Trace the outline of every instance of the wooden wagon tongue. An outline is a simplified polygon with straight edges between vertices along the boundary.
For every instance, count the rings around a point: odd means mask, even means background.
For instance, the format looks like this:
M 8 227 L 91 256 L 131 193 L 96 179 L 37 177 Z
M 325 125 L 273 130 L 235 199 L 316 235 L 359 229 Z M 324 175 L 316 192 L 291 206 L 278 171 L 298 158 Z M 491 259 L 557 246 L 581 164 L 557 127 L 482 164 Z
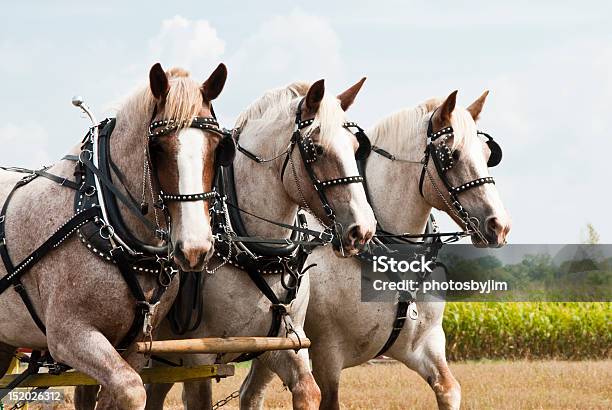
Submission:
M 311 343 L 309 339 L 293 337 L 244 337 L 210 338 L 141 342 L 137 343 L 137 352 L 144 354 L 179 354 L 230 353 L 258 352 L 274 350 L 296 350 L 310 347 Z M 140 373 L 143 383 L 170 383 L 203 380 L 213 378 L 222 378 L 234 375 L 234 366 L 230 364 L 217 364 L 191 367 L 157 367 L 143 369 Z M 60 374 L 45 373 L 32 375 L 23 382 L 19 387 L 50 387 L 88 385 L 98 385 L 98 381 L 80 372 L 74 371 L 68 371 Z M 20 375 L 7 375 L 0 379 L 0 388 L 5 388 Z
M 299 339 L 296 337 L 291 336 L 289 337 L 242 337 L 210 338 L 170 340 L 147 342 L 140 342 L 136 343 L 137 352 L 144 354 L 205 354 L 259 352 L 274 350 L 297 350 L 310 347 L 310 340 L 306 338 Z

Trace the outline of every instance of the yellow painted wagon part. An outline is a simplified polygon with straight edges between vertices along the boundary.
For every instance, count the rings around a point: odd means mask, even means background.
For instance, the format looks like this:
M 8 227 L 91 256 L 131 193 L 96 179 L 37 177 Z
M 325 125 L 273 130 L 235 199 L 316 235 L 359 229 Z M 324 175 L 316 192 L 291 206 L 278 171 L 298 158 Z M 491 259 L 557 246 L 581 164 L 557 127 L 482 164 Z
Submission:
M 306 338 L 288 337 L 229 337 L 225 338 L 210 338 L 170 340 L 147 342 L 140 342 L 136 343 L 138 352 L 145 354 L 151 353 L 154 354 L 195 354 L 259 352 L 275 350 L 292 350 L 310 347 L 310 340 Z
M 21 362 L 19 358 L 24 356 L 24 354 L 22 353 L 17 353 L 16 357 L 13 358 L 6 373 L 8 375 L 14 375 L 12 374 L 18 375 L 21 371 L 20 366 L 21 368 Z M 25 403 L 21 409 L 26 410 L 30 409 L 29 408 L 29 403 Z
M 8 369 L 7 370 L 6 374 L 15 374 L 20 373 L 20 363 L 21 363 L 18 357 L 14 357 L 11 361 L 11 362 Z
M 234 375 L 234 365 L 216 364 L 218 365 L 206 365 L 191 367 L 160 367 L 143 369 L 140 374 L 144 384 L 169 383 L 188 381 L 194 381 L 212 378 L 222 378 Z M 41 373 L 28 378 L 18 387 L 53 387 L 66 386 L 95 385 L 99 384 L 96 380 L 80 372 L 72 371 L 68 371 L 57 375 Z M 0 379 L 0 388 L 6 387 L 18 375 L 7 375 Z

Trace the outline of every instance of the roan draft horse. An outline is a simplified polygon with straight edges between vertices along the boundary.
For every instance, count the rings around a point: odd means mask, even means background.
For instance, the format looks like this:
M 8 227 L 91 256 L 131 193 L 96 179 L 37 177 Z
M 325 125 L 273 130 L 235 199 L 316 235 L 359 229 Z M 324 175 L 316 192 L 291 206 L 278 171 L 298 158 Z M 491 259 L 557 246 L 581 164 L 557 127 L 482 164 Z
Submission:
M 352 104 L 365 79 L 336 96 L 325 91 L 323 80 L 311 84 L 297 83 L 267 92 L 240 115 L 236 124 L 239 151 L 233 165 L 222 170 L 224 178 L 218 187 L 228 200 L 229 230 L 236 239 L 229 249 L 226 244 L 220 245 L 211 266 L 226 260 L 226 264 L 215 272 L 204 273 L 199 299 L 203 305 L 201 320 L 187 332 L 180 336 L 179 327 L 162 325 L 159 336 L 163 339 L 238 336 L 286 336 L 304 338 L 303 324 L 309 299 L 309 264 L 306 260 L 312 248 L 309 243 L 304 244 L 293 234 L 305 232 L 299 226 L 292 228 L 299 207 L 307 209 L 327 227 L 338 226 L 334 248 L 337 255 L 353 255 L 363 248 L 374 232 L 376 222 L 366 197 L 354 156 L 361 148 L 361 143 L 351 131 L 345 112 Z M 320 393 L 311 373 L 308 352 L 303 348 L 297 353 L 293 351 L 275 351 L 261 354 L 185 355 L 182 360 L 189 365 L 249 360 L 262 365 L 279 376 L 292 393 L 293 409 L 318 409 Z M 210 407 L 209 381 L 185 383 L 184 400 L 190 410 Z M 152 385 L 148 391 L 147 410 L 162 409 L 165 396 L 171 385 Z M 240 392 L 240 408 L 257 408 L 253 403 L 255 391 L 249 388 L 250 382 L 246 380 Z M 266 243 L 268 237 L 280 239 L 277 243 Z
M 500 146 L 487 134 L 478 131 L 475 122 L 481 113 L 487 92 L 466 108 L 456 106 L 456 90 L 445 99 L 431 99 L 413 108 L 402 110 L 383 119 L 367 133 L 372 139 L 372 152 L 359 160 L 360 172 L 365 178 L 367 194 L 378 221 L 377 239 L 389 244 L 402 244 L 403 234 L 393 236 L 392 232 L 417 233 L 410 238 L 422 238 L 433 206 L 444 211 L 471 235 L 474 245 L 495 247 L 502 246 L 510 229 L 510 220 L 488 169 L 499 164 L 502 155 Z M 420 301 L 393 303 L 374 302 L 362 303 L 360 276 L 362 261 L 356 257 L 339 260 L 327 249 L 319 248 L 314 251 L 308 261 L 317 265 L 311 269 L 311 298 L 306 317 L 305 330 L 312 343 L 310 350 L 314 376 L 322 392 L 321 409 L 340 409 L 339 384 L 342 369 L 359 365 L 382 354 L 398 360 L 418 373 L 432 387 L 440 409 L 459 409 L 462 391 L 446 363 L 444 331 L 442 327 L 444 303 Z M 254 362 L 248 377 L 254 390 L 259 391 L 253 408 L 261 408 L 264 396 L 263 389 L 275 375 L 263 366 Z
M 217 196 L 211 189 L 216 162 L 225 165 L 233 159 L 233 144 L 227 144 L 213 116 L 211 103 L 222 91 L 228 73 L 222 63 L 203 84 L 198 84 L 182 69 L 163 70 L 158 63 L 150 70 L 149 85 L 128 98 L 115 117 L 93 127 L 82 142 L 56 164 L 40 170 L 9 169 L 0 171 L 0 201 L 3 205 L 0 217 L 0 253 L 3 259 L 0 301 L 0 369 L 5 373 L 17 347 L 26 347 L 45 352 L 38 362 L 39 354 L 33 354 L 29 369 L 34 369 L 44 361 L 59 362 L 95 378 L 103 386 L 98 408 L 144 409 L 146 400 L 145 388 L 137 371 L 142 364 L 129 345 L 152 331 L 169 310 L 178 289 L 177 268 L 187 271 L 202 270 L 214 249 L 208 209 Z

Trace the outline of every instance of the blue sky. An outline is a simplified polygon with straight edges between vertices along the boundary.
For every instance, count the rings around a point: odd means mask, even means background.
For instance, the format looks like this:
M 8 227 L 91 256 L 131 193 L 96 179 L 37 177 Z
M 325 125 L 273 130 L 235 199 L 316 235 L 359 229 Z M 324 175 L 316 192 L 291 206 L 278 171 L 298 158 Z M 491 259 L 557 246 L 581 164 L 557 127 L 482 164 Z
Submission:
M 188 67 L 194 76 L 205 79 L 218 62 L 224 61 L 230 70 L 227 85 L 215 107 L 223 122 L 229 127 L 240 110 L 266 90 L 295 80 L 327 79 L 327 88 L 339 92 L 364 75 L 369 78 L 350 114 L 351 118 L 368 127 L 389 113 L 458 88 L 460 104 L 467 105 L 487 88 L 491 91 L 480 125 L 504 146 L 505 159 L 492 173 L 513 220 L 512 243 L 571 243 L 580 241 L 584 225 L 593 222 L 604 242 L 612 242 L 610 163 L 612 159 L 612 29 L 608 26 L 612 8 L 609 2 L 487 2 L 423 2 L 401 1 L 302 2 L 282 1 L 252 2 L 130 2 L 107 1 L 88 5 L 84 2 L 26 2 L 4 4 L 0 32 L 0 164 L 34 166 L 56 160 L 81 138 L 87 124 L 70 104 L 71 95 L 82 94 L 100 117 L 111 115 L 121 98 L 146 80 L 149 67 L 158 60 L 166 67 L 177 65 Z

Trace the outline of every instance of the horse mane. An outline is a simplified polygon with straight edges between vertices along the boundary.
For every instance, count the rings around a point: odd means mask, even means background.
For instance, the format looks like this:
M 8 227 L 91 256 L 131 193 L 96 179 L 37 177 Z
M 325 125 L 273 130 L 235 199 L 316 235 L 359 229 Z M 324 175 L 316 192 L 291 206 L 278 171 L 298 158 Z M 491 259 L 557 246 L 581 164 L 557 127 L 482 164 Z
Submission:
M 189 72 L 181 68 L 176 67 L 166 71 L 168 78 L 170 87 L 164 107 L 163 117 L 166 118 L 177 120 L 181 126 L 186 126 L 189 121 L 200 112 L 202 105 L 202 101 L 201 85 L 191 78 Z M 121 115 L 133 120 L 139 118 L 138 122 L 144 122 L 148 126 L 151 114 L 156 102 L 148 84 L 126 98 L 126 99 L 119 111 Z M 144 119 L 143 113 L 147 113 Z
M 292 127 L 297 103 L 292 103 L 296 98 L 306 96 L 311 84 L 306 82 L 298 81 L 283 87 L 269 90 L 247 107 L 238 117 L 234 128 L 243 129 L 247 124 L 255 126 L 258 131 L 266 127 L 272 122 L 279 121 L 289 121 Z M 345 121 L 345 116 L 337 98 L 333 96 L 329 96 L 326 91 L 310 129 L 313 130 L 320 126 L 320 134 L 321 138 L 319 142 L 324 147 L 329 146 L 337 128 Z M 256 136 L 259 132 L 253 132 Z
M 424 137 L 426 133 L 428 122 L 428 114 L 434 110 L 444 102 L 444 98 L 434 98 L 429 99 L 414 107 L 400 110 L 384 118 L 375 125 L 368 133 L 374 144 L 379 146 L 384 149 L 394 153 L 407 153 L 412 151 L 416 148 L 420 149 L 424 147 L 426 141 Z M 470 125 L 468 121 L 469 113 L 458 105 L 453 112 L 451 121 L 454 129 L 464 129 Z M 453 141 L 453 148 L 458 146 L 462 143 L 461 137 L 465 133 L 457 133 Z M 420 158 L 412 158 L 418 161 Z

